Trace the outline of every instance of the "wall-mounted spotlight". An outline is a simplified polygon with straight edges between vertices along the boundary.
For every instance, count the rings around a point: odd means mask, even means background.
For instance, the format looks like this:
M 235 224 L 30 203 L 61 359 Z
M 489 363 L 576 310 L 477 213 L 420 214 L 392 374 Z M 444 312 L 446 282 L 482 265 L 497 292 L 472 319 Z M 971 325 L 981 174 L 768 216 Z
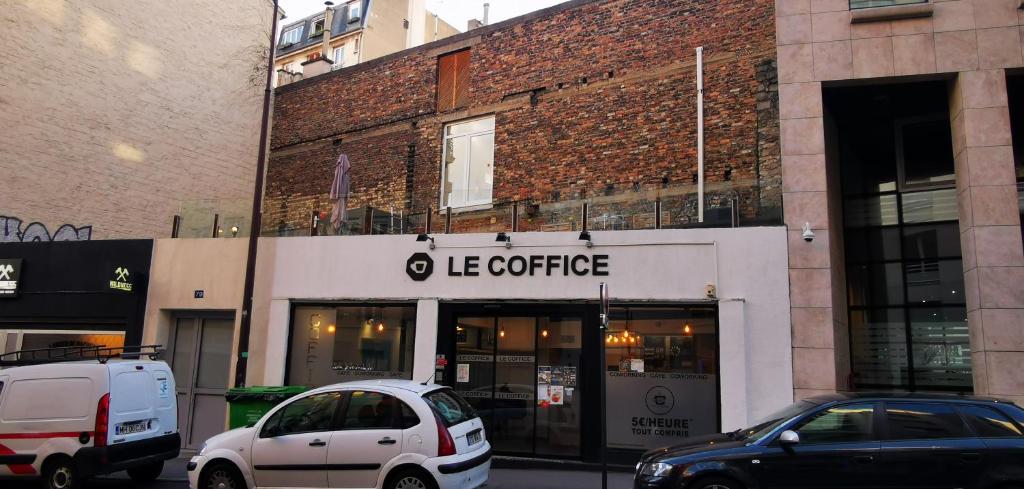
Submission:
M 421 233 L 417 235 L 416 242 L 429 242 L 429 249 L 433 250 L 435 247 L 434 238 L 425 233 Z
M 495 242 L 504 242 L 506 248 L 512 248 L 512 243 L 511 236 L 504 232 L 498 232 L 496 238 Z
M 578 239 L 585 242 L 586 246 L 589 248 L 593 247 L 593 243 L 589 231 L 583 230 L 580 234 Z

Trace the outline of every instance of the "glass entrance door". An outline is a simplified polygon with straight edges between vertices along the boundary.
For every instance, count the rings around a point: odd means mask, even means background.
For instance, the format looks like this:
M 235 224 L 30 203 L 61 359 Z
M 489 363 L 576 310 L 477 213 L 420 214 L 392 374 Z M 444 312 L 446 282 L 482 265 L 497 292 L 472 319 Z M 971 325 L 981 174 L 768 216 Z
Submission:
M 580 391 L 577 384 L 581 355 L 582 318 L 539 316 L 455 316 L 456 354 L 455 376 L 448 382 L 478 410 L 484 422 L 491 445 L 500 453 L 578 457 L 580 453 Z

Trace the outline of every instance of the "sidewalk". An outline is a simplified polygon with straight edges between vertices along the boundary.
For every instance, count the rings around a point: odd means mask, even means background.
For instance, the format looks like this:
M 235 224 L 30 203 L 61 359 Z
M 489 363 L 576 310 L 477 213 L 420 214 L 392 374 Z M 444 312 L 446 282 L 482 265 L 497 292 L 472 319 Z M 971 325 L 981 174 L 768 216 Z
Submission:
M 601 472 L 574 470 L 517 469 L 491 469 L 487 489 L 600 489 Z M 179 458 L 165 462 L 164 470 L 160 477 L 160 481 L 171 482 L 187 482 L 186 467 L 187 458 Z M 608 472 L 608 489 L 632 489 L 632 480 L 633 474 L 620 472 Z M 106 477 L 118 479 L 126 479 L 127 475 L 123 471 Z

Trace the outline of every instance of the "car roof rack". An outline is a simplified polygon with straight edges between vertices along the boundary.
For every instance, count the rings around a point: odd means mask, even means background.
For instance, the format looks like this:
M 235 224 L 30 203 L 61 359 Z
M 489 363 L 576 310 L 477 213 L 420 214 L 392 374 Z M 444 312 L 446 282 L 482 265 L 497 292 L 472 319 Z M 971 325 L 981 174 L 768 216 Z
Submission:
M 95 360 L 102 364 L 112 359 L 139 359 L 146 356 L 153 361 L 164 352 L 163 345 L 146 345 L 109 347 L 101 345 L 82 345 L 80 346 L 69 346 L 28 349 L 0 354 L 0 367 L 7 367 L 48 364 L 74 361 Z

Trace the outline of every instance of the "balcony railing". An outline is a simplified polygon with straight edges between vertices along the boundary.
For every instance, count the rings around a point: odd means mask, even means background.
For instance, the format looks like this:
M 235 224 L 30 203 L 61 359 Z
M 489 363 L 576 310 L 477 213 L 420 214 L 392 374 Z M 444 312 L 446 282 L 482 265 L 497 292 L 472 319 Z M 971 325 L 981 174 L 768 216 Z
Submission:
M 352 195 L 348 201 L 366 203 L 347 208 L 346 219 L 337 227 L 330 222 L 330 206 L 325 199 L 317 199 L 304 225 L 286 224 L 283 217 L 274 217 L 272 208 L 265 212 L 261 235 L 272 237 L 441 233 L 475 233 L 604 230 L 630 230 L 781 225 L 781 194 L 777 191 L 769 196 L 763 195 L 759 186 L 749 182 L 726 181 L 706 185 L 703 223 L 698 218 L 698 198 L 696 185 L 637 186 L 624 190 L 612 190 L 584 198 L 543 202 L 529 200 L 501 202 L 482 208 L 465 209 L 445 208 L 406 209 L 399 206 L 375 203 L 372 196 Z

